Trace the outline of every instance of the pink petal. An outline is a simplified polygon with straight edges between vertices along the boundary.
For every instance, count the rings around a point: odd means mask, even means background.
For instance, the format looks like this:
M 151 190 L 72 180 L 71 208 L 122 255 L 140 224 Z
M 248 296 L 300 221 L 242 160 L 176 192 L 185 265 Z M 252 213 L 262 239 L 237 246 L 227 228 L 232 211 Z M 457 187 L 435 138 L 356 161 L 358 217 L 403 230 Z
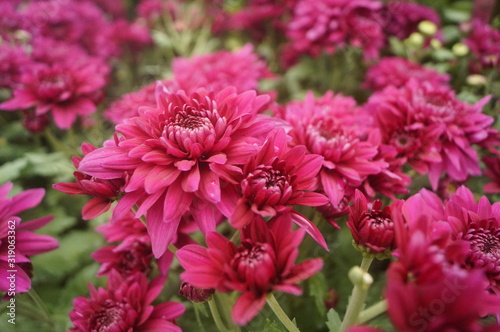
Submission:
M 52 113 L 54 120 L 54 121 L 58 128 L 63 129 L 68 129 L 73 125 L 76 120 L 77 116 L 77 110 L 72 109 L 72 106 L 62 106 L 58 105 L 53 107 L 52 108 Z
M 290 215 L 292 221 L 302 228 L 319 244 L 326 250 L 329 251 L 328 247 L 325 240 L 323 236 L 317 227 L 309 220 L 300 214 L 293 211 Z
M 84 206 L 82 210 L 82 216 L 84 220 L 90 220 L 95 218 L 108 211 L 111 205 L 111 201 L 105 198 L 101 197 L 95 197 L 91 199 L 84 205 Z
M 208 169 L 200 169 L 201 174 L 201 178 L 200 182 L 199 191 L 201 194 L 201 196 L 210 202 L 215 204 L 221 201 L 221 197 L 220 182 L 217 174 Z
M 15 90 L 13 98 L 0 104 L 0 109 L 9 111 L 14 110 L 26 109 L 35 106 L 39 100 L 28 90 L 19 89 L 21 90 Z
M 329 201 L 327 197 L 322 194 L 314 192 L 303 192 L 303 195 L 297 198 L 291 200 L 287 202 L 287 204 L 292 205 L 318 206 L 322 206 L 327 204 Z
M 234 228 L 240 229 L 249 224 L 250 224 L 254 217 L 254 213 L 251 210 L 246 199 L 241 197 L 238 201 L 233 213 L 230 218 L 230 223 Z
M 233 308 L 232 313 L 232 317 L 235 323 L 241 326 L 245 325 L 253 319 L 260 311 L 264 306 L 266 302 L 266 294 L 262 295 L 258 298 L 253 292 L 247 292 L 240 296 L 236 302 Z

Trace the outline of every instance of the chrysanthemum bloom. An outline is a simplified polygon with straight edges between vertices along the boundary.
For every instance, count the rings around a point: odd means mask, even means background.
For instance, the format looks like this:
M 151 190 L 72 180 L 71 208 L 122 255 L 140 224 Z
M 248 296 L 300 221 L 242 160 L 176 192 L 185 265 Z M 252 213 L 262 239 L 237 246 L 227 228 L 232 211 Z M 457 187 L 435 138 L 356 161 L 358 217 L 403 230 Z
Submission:
M 161 291 L 165 281 L 165 277 L 157 277 L 149 283 L 145 275 L 138 272 L 126 279 L 113 270 L 108 277 L 107 289 L 100 288 L 96 289 L 90 284 L 90 298 L 79 297 L 74 300 L 74 310 L 69 313 L 70 318 L 74 326 L 70 331 L 79 331 L 83 332 L 94 331 L 108 331 L 112 332 L 131 331 L 162 331 L 181 332 L 180 328 L 174 324 L 174 320 L 183 314 L 185 309 L 182 304 L 174 302 L 165 302 L 155 306 L 151 304 Z
M 473 144 L 482 145 L 491 134 L 493 119 L 482 113 L 482 108 L 491 97 L 487 96 L 473 106 L 457 99 L 452 91 L 445 88 L 438 88 L 426 82 L 420 83 L 412 79 L 408 84 L 399 89 L 389 86 L 381 92 L 372 95 L 365 107 L 377 117 L 384 143 L 394 145 L 398 150 L 398 157 L 405 158 L 410 165 L 418 172 L 422 174 L 429 173 L 429 178 L 433 188 L 437 188 L 439 178 L 445 171 L 454 181 L 465 181 L 468 176 L 481 174 L 476 150 L 473 148 Z
M 25 50 L 21 47 L 12 46 L 6 43 L 2 43 L 0 46 L 0 88 L 7 88 L 11 89 L 16 87 L 19 83 L 21 78 L 21 74 L 24 68 L 26 70 L 32 64 L 28 55 L 27 55 Z
M 287 149 L 287 136 L 283 128 L 270 133 L 268 138 L 256 156 L 252 158 L 244 165 L 240 183 L 240 190 L 231 194 L 227 192 L 228 201 L 236 201 L 234 207 L 228 207 L 229 221 L 235 227 L 239 229 L 251 223 L 254 218 L 265 217 L 274 217 L 278 215 L 288 214 L 293 221 L 303 228 L 319 243 L 325 248 L 327 248 L 324 238 L 314 224 L 301 214 L 293 210 L 293 205 L 314 206 L 321 206 L 328 203 L 328 197 L 313 191 L 317 189 L 318 183 L 317 176 L 322 166 L 323 159 L 320 155 L 306 154 L 305 146 L 297 146 L 291 149 Z
M 57 240 L 49 236 L 34 233 L 33 231 L 42 227 L 51 221 L 53 217 L 49 216 L 21 223 L 21 219 L 17 215 L 21 212 L 34 207 L 40 203 L 46 191 L 42 188 L 34 189 L 29 189 L 12 197 L 6 197 L 14 185 L 11 183 L 6 183 L 0 187 L 0 291 L 5 292 L 10 296 L 19 293 L 25 292 L 29 290 L 31 286 L 31 266 L 30 257 L 39 254 L 47 252 L 55 249 L 59 246 Z M 16 275 L 15 282 L 15 289 L 10 288 L 9 270 L 15 270 Z
M 487 156 L 482 159 L 487 168 L 484 173 L 493 181 L 486 184 L 483 188 L 483 192 L 490 194 L 500 193 L 500 157 L 489 157 Z
M 95 218 L 109 210 L 113 202 L 121 197 L 123 193 L 122 192 L 126 182 L 124 178 L 111 179 L 107 180 L 100 179 L 90 176 L 75 170 L 74 175 L 77 183 L 55 183 L 52 188 L 71 195 L 88 195 L 94 197 L 85 204 L 82 210 L 82 215 L 84 220 L 89 220 Z M 81 147 L 83 154 L 86 155 L 98 148 L 84 142 Z M 81 157 L 73 157 L 72 160 L 76 169 L 79 169 L 79 166 L 82 159 Z
M 440 22 L 439 15 L 434 9 L 417 3 L 402 1 L 389 1 L 384 9 L 384 16 L 388 21 L 385 26 L 385 32 L 390 36 L 395 36 L 399 39 L 405 39 L 412 33 L 417 31 L 418 25 L 421 21 L 429 21 L 439 26 Z
M 476 203 L 473 193 L 466 187 L 462 185 L 446 204 L 446 210 L 447 219 L 452 228 L 455 239 L 468 242 L 470 246 L 465 258 L 465 265 L 469 268 L 484 271 L 490 282 L 491 288 L 498 294 L 500 294 L 500 203 L 491 204 L 488 199 L 484 196 Z
M 238 291 L 243 293 L 238 299 L 232 310 L 233 320 L 239 325 L 245 325 L 259 313 L 266 301 L 267 294 L 275 290 L 300 295 L 303 291 L 295 284 L 313 275 L 322 268 L 323 262 L 320 258 L 310 259 L 295 266 L 295 260 L 298 254 L 298 247 L 305 233 L 303 229 L 292 231 L 292 221 L 287 217 L 279 217 L 266 223 L 263 219 L 256 219 L 246 228 L 241 231 L 241 245 L 238 247 L 220 234 L 213 232 L 207 234 L 206 240 L 208 248 L 197 245 L 189 245 L 184 247 L 176 253 L 179 261 L 186 271 L 181 274 L 181 278 L 195 287 L 207 289 L 214 288 L 218 291 L 223 292 Z
M 443 86 L 448 87 L 449 80 L 450 78 L 448 74 L 441 74 L 430 68 L 428 68 L 404 58 L 396 57 L 385 57 L 377 64 L 369 68 L 366 74 L 365 81 L 363 85 L 364 88 L 375 90 L 381 90 L 390 85 L 400 88 L 406 84 L 412 78 L 420 82 L 426 81 L 433 85 L 438 87 Z
M 114 243 L 118 242 L 118 244 L 104 247 L 94 252 L 92 256 L 96 261 L 102 264 L 97 275 L 100 276 L 108 274 L 113 270 L 115 270 L 125 277 L 129 276 L 137 272 L 141 272 L 148 275 L 152 267 L 153 257 L 151 245 L 151 239 L 144 224 L 138 219 L 134 218 L 133 213 L 131 212 L 124 217 L 113 222 L 109 222 L 97 227 L 98 231 L 103 234 L 107 242 Z M 162 274 L 166 275 L 173 259 L 173 253 L 167 252 L 156 261 L 159 270 Z
M 102 63 L 98 60 L 82 65 L 75 65 L 68 63 L 55 64 L 51 66 L 45 65 L 38 65 L 22 75 L 21 86 L 16 88 L 13 92 L 13 98 L 0 104 L 0 109 L 10 111 L 27 109 L 35 106 L 36 115 L 42 115 L 50 111 L 56 125 L 62 129 L 69 129 L 76 120 L 77 116 L 86 116 L 96 111 L 95 99 L 96 95 L 106 82 L 104 77 L 100 75 L 94 75 L 95 72 L 100 72 Z
M 382 207 L 382 202 L 378 199 L 373 202 L 369 210 L 366 197 L 357 189 L 355 195 L 354 206 L 350 206 L 350 213 L 347 225 L 351 232 L 355 246 L 359 250 L 365 253 L 370 254 L 382 259 L 389 257 L 390 253 L 396 249 L 394 230 L 394 225 L 391 216 L 391 206 Z
M 221 203 L 221 181 L 234 182 L 235 175 L 242 173 L 238 166 L 245 164 L 250 156 L 256 153 L 264 138 L 273 126 L 269 117 L 257 114 L 270 98 L 266 95 L 256 95 L 255 91 L 248 91 L 238 95 L 234 88 L 228 88 L 220 92 L 208 92 L 203 89 L 190 95 L 185 94 L 182 90 L 178 93 L 165 92 L 159 84 L 157 91 L 158 106 L 154 108 L 145 107 L 139 110 L 139 117 L 126 120 L 115 128 L 120 135 L 115 140 L 106 142 L 105 146 L 89 153 L 80 161 L 79 170 L 96 178 L 109 180 L 123 178 L 123 172 L 130 174 L 130 179 L 124 189 L 125 193 L 114 210 L 114 219 L 125 213 L 135 204 L 139 205 L 137 216 L 146 215 L 148 230 L 152 238 L 153 251 L 156 257 L 162 256 L 169 244 L 173 242 L 182 216 L 189 212 L 202 231 L 214 231 L 216 222 L 213 205 Z M 207 207 L 201 210 L 199 206 Z
M 397 329 L 403 331 L 453 331 L 457 330 L 482 331 L 481 319 L 484 315 L 500 313 L 500 297 L 489 293 L 484 289 L 487 280 L 483 272 L 478 270 L 467 270 L 462 268 L 461 262 L 466 255 L 469 247 L 465 241 L 452 241 L 450 225 L 443 221 L 444 215 L 443 204 L 435 194 L 424 191 L 407 200 L 400 208 L 393 206 L 392 215 L 395 227 L 398 261 L 391 263 L 388 272 L 387 287 L 385 293 L 388 303 L 388 314 Z
M 233 87 L 240 93 L 250 90 L 258 90 L 258 83 L 260 79 L 272 77 L 271 73 L 263 60 L 259 59 L 258 55 L 254 53 L 252 44 L 248 44 L 236 52 L 220 51 L 211 54 L 194 56 L 192 59 L 182 58 L 175 58 L 172 64 L 172 69 L 175 83 L 188 94 L 195 92 L 199 88 L 204 88 L 210 91 L 220 91 L 229 86 Z
M 344 197 L 346 192 L 361 185 L 368 175 L 378 173 L 388 165 L 383 160 L 373 160 L 378 153 L 377 148 L 369 139 L 370 129 L 368 125 L 363 129 L 354 121 L 362 110 L 356 107 L 353 98 L 328 93 L 316 99 L 310 91 L 304 100 L 290 103 L 286 106 L 284 117 L 293 127 L 289 133 L 292 138 L 292 145 L 305 145 L 309 153 L 320 155 L 324 157 L 323 166 L 320 172 L 320 178 L 322 189 L 326 194 L 334 207 L 338 206 Z M 363 120 L 370 119 L 369 113 Z
M 465 39 L 465 43 L 482 65 L 488 68 L 496 68 L 500 62 L 500 31 L 497 30 L 479 20 L 473 20 L 471 33 L 469 37 Z
M 380 11 L 382 5 L 379 1 L 359 0 L 322 0 L 318 1 L 298 0 L 290 21 L 287 26 L 287 36 L 290 40 L 289 48 L 299 55 L 306 54 L 317 56 L 322 52 L 332 53 L 338 48 L 350 45 L 363 49 L 365 58 L 376 58 L 380 49 L 384 46 L 385 38 L 382 29 Z

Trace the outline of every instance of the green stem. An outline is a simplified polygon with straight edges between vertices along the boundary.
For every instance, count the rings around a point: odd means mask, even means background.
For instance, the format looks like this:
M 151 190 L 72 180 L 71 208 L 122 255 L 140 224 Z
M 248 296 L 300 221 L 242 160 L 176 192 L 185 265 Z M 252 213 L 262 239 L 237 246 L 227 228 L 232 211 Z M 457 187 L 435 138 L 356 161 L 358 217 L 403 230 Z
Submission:
M 272 293 L 270 293 L 267 297 L 267 302 L 268 304 L 279 319 L 282 323 L 287 329 L 288 331 L 293 332 L 300 332 L 300 331 L 297 326 L 293 323 L 283 310 Z
M 385 313 L 387 310 L 387 302 L 386 300 L 382 300 L 364 310 L 360 312 L 358 322 L 359 323 L 361 324 L 367 322 L 381 314 Z
M 358 322 L 359 315 L 364 305 L 368 290 L 370 286 L 373 282 L 373 278 L 367 272 L 372 261 L 373 261 L 373 257 L 367 257 L 363 256 L 361 267 L 354 267 L 349 272 L 349 278 L 353 281 L 354 285 L 345 315 L 340 328 L 340 332 L 345 332 L 350 327 Z
M 229 332 L 229 331 L 224 324 L 219 313 L 216 302 L 215 303 L 215 298 L 213 295 L 208 301 L 209 306 L 212 316 L 217 327 L 221 332 Z
M 230 332 L 231 331 L 240 331 L 240 329 L 234 322 L 232 318 L 231 310 L 233 306 L 233 302 L 230 297 L 228 293 L 221 293 L 219 292 L 215 294 L 216 298 L 219 300 L 219 304 L 221 307 L 222 316 L 229 327 Z
M 31 288 L 28 292 L 28 294 L 31 298 L 37 307 L 40 308 L 43 313 L 45 317 L 48 322 L 51 322 L 50 315 L 48 310 L 45 304 L 34 289 L 35 288 Z

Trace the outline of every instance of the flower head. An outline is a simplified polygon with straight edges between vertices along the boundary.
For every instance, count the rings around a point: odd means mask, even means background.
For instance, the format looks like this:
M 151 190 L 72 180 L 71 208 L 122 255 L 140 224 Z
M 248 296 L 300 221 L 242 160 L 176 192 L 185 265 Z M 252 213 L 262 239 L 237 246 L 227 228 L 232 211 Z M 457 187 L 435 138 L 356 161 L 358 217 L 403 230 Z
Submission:
M 5 277 L 0 280 L 0 291 L 8 293 L 9 296 L 28 291 L 31 286 L 31 266 L 30 257 L 56 249 L 59 246 L 57 240 L 49 236 L 34 233 L 33 231 L 38 229 L 50 222 L 53 218 L 52 216 L 44 217 L 30 221 L 22 222 L 18 215 L 21 212 L 34 207 L 40 203 L 46 191 L 41 188 L 33 189 L 29 189 L 12 197 L 7 196 L 13 185 L 11 182 L 0 186 L 0 270 L 6 273 L 9 270 L 17 270 L 16 279 L 16 285 L 15 289 L 10 288 L 10 283 L 9 279 Z M 14 255 L 16 260 L 11 260 Z M 11 247 L 15 244 L 14 249 Z
M 439 14 L 432 8 L 417 3 L 402 1 L 392 1 L 386 4 L 385 12 L 388 12 L 389 21 L 385 27 L 385 32 L 390 36 L 395 36 L 400 39 L 405 39 L 412 33 L 417 31 L 418 24 L 422 21 L 426 20 L 438 25 L 440 24 Z
M 144 274 L 137 272 L 126 279 L 113 270 L 109 275 L 107 289 L 100 288 L 96 290 L 93 286 L 90 286 L 90 298 L 79 297 L 74 300 L 74 310 L 70 312 L 70 318 L 74 325 L 71 331 L 108 331 L 112 332 L 129 331 L 143 331 L 160 330 L 181 332 L 180 328 L 172 321 L 182 315 L 185 309 L 180 303 L 167 302 L 154 306 L 150 304 L 158 296 L 163 287 L 164 277 L 157 278 L 149 283 Z
M 479 60 L 482 65 L 486 67 L 497 67 L 500 62 L 500 32 L 489 25 L 476 19 L 472 21 L 472 31 L 469 37 L 465 41 L 466 45 L 470 48 L 475 57 Z
M 483 157 L 483 163 L 487 166 L 487 170 L 485 170 L 485 175 L 489 177 L 494 182 L 487 183 L 483 189 L 485 193 L 491 194 L 500 193 L 500 157 Z
M 284 130 L 280 129 L 271 133 L 259 152 L 244 165 L 242 179 L 240 183 L 241 193 L 233 212 L 230 217 L 230 223 L 237 228 L 241 228 L 251 223 L 255 217 L 272 217 L 288 213 L 294 221 L 305 228 L 308 233 L 326 249 L 326 244 L 321 234 L 315 225 L 303 216 L 292 209 L 292 205 L 319 206 L 329 203 L 324 195 L 314 192 L 318 185 L 317 177 L 322 165 L 323 158 L 319 155 L 307 154 L 305 146 L 297 146 L 291 149 L 287 149 L 287 136 Z
M 357 248 L 370 254 L 380 254 L 383 258 L 387 253 L 396 249 L 394 230 L 394 226 L 391 215 L 391 207 L 385 206 L 382 210 L 382 204 L 380 200 L 375 200 L 372 205 L 371 209 L 368 209 L 368 204 L 365 196 L 358 190 L 356 190 L 355 197 L 355 204 L 350 209 L 349 219 L 347 225 L 350 230 Z
M 363 85 L 366 88 L 374 90 L 381 90 L 390 85 L 399 88 L 403 86 L 412 78 L 420 82 L 428 82 L 436 87 L 447 86 L 450 78 L 448 74 L 441 74 L 430 68 L 426 68 L 419 64 L 403 58 L 395 57 L 384 57 L 379 63 L 369 68 L 366 75 L 365 81 Z
M 244 325 L 257 315 L 264 305 L 266 300 L 266 295 L 274 290 L 300 295 L 302 290 L 294 284 L 311 276 L 322 268 L 322 260 L 318 258 L 305 261 L 295 266 L 294 262 L 298 254 L 298 246 L 304 235 L 304 231 L 300 230 L 293 232 L 291 228 L 291 220 L 286 217 L 277 217 L 267 223 L 262 219 L 255 219 L 251 225 L 242 231 L 242 242 L 238 247 L 220 234 L 214 232 L 207 234 L 208 249 L 198 245 L 188 245 L 176 252 L 181 264 L 186 270 L 181 276 L 186 281 L 197 288 L 214 288 L 218 291 L 225 292 L 236 290 L 243 293 L 237 301 L 232 311 L 233 320 L 240 325 Z
M 240 168 L 256 151 L 262 140 L 273 125 L 267 116 L 257 114 L 269 100 L 267 95 L 257 96 L 253 90 L 238 95 L 233 87 L 219 92 L 207 92 L 204 88 L 188 96 L 185 92 L 168 93 L 159 85 L 157 91 L 157 106 L 140 108 L 138 117 L 126 120 L 115 128 L 118 134 L 115 140 L 109 141 L 101 148 L 91 152 L 82 159 L 79 166 L 80 171 L 96 178 L 109 180 L 122 178 L 125 171 L 130 177 L 124 189 L 125 193 L 114 210 L 114 218 L 118 218 L 135 204 L 139 205 L 137 216 L 146 215 L 148 230 L 152 238 L 153 251 L 156 257 L 162 256 L 168 245 L 174 241 L 182 215 L 190 213 L 203 232 L 214 230 L 217 222 L 213 205 L 221 203 L 221 182 L 235 183 L 236 176 L 242 172 Z

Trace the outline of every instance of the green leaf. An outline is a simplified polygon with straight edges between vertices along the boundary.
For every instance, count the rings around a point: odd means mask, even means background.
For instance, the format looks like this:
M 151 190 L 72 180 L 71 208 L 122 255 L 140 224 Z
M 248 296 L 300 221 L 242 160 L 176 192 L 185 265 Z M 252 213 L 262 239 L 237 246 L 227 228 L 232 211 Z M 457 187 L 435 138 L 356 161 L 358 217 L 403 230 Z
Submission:
M 469 20 L 471 15 L 470 12 L 458 9 L 449 8 L 445 8 L 443 14 L 446 19 L 452 22 L 457 23 L 465 22 Z
M 325 307 L 324 300 L 325 295 L 328 289 L 326 279 L 323 273 L 319 272 L 309 279 L 309 288 L 310 294 L 314 297 L 315 303 L 321 315 L 323 315 L 326 309 Z
M 27 166 L 28 162 L 26 158 L 22 158 L 9 162 L 5 163 L 4 165 L 0 166 L 0 184 L 3 184 L 9 181 L 12 181 L 16 179 L 20 176 L 22 170 Z
M 340 330 L 341 324 L 342 322 L 338 313 L 332 308 L 328 311 L 327 316 L 327 320 L 326 324 L 329 330 L 329 332 L 339 332 Z

